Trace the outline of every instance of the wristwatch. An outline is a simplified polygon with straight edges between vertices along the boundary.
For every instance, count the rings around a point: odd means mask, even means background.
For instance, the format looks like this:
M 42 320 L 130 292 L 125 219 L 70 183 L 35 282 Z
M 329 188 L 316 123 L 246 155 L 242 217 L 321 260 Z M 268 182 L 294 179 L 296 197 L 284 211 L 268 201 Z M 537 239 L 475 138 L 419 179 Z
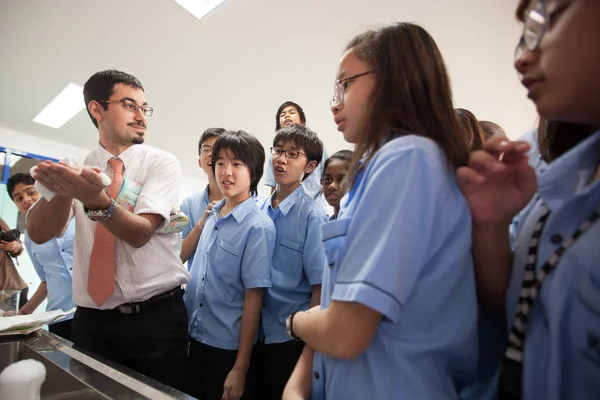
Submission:
M 84 206 L 85 215 L 91 220 L 95 222 L 102 222 L 107 220 L 111 217 L 114 212 L 116 205 L 115 201 L 110 197 L 110 203 L 107 209 L 101 210 L 91 210 Z
M 292 340 L 301 341 L 303 340 L 295 334 L 293 328 L 293 319 L 295 315 L 298 312 L 293 312 L 286 320 L 286 333 Z

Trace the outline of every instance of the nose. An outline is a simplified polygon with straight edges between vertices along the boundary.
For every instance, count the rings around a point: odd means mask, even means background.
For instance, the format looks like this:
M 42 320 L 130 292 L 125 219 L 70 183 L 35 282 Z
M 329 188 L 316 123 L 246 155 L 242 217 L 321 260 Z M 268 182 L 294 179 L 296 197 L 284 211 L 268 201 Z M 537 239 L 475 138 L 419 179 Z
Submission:
M 514 66 L 516 70 L 520 76 L 524 75 L 529 67 L 535 60 L 538 55 L 538 51 L 532 51 L 525 49 L 520 49 L 522 50 L 517 49 L 515 57 Z
M 335 116 L 339 111 L 341 106 L 341 102 L 340 104 L 336 104 L 331 106 L 331 110 L 333 115 Z
M 144 114 L 142 109 L 140 108 L 138 108 L 138 110 L 135 114 L 134 119 L 139 122 L 143 122 L 146 123 L 147 119 L 146 115 Z
M 228 164 L 224 166 L 222 170 L 222 175 L 225 176 L 231 176 L 232 174 L 232 170 L 231 165 Z

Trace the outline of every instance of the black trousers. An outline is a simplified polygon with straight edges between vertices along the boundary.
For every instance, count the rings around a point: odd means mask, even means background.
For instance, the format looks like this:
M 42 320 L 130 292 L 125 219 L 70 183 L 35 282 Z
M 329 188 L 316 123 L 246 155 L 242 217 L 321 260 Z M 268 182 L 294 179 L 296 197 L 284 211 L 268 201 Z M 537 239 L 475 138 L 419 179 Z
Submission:
M 71 341 L 72 319 L 58 322 L 52 324 L 48 326 L 48 330 L 52 333 L 65 339 Z
M 237 357 L 237 350 L 225 350 L 209 346 L 201 343 L 189 337 L 189 352 L 186 381 L 187 393 L 202 400 L 222 400 L 224 384 L 227 376 L 233 367 Z M 244 393 L 241 400 L 263 399 L 253 396 L 252 392 L 254 379 L 254 370 L 251 364 L 247 373 Z
M 184 390 L 185 374 L 188 346 L 188 337 L 187 314 L 183 300 L 183 290 L 176 296 L 164 301 L 154 303 L 152 307 L 137 314 L 124 314 L 114 310 L 101 310 L 78 307 L 73 318 L 72 339 L 75 348 L 92 356 L 97 355 L 122 365 L 174 388 L 180 390 Z
M 284 343 L 266 344 L 256 344 L 254 351 L 254 356 L 253 361 L 255 365 L 256 376 L 254 390 L 255 398 L 262 400 L 281 400 L 286 385 L 304 348 L 304 342 L 292 340 Z

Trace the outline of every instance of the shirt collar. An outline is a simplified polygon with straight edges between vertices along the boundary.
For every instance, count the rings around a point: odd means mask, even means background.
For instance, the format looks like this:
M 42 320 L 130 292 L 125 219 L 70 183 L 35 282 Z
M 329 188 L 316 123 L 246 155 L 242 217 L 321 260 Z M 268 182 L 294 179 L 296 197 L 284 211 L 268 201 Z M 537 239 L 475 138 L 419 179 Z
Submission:
M 281 202 L 277 207 L 285 217 L 291 209 L 306 193 L 304 189 L 302 184 L 296 189 Z M 276 191 L 268 198 L 269 204 L 269 208 L 272 209 L 272 198 L 276 195 Z
M 235 219 L 238 224 L 242 222 L 251 211 L 256 204 L 256 199 L 252 196 L 236 206 L 225 218 L 231 216 Z M 222 199 L 213 207 L 211 211 L 214 216 L 217 221 L 218 219 L 220 211 L 225 204 L 226 199 Z
M 140 145 L 133 145 L 121 153 L 117 156 L 114 156 L 103 147 L 99 144 L 95 152 L 98 165 L 102 172 L 105 172 L 108 166 L 108 161 L 114 157 L 119 158 L 123 162 L 124 170 L 126 170 L 128 166 L 131 162 L 139 149 Z
M 600 130 L 551 163 L 546 171 L 538 177 L 538 192 L 543 202 L 552 210 L 556 210 L 562 207 L 572 199 L 587 192 L 598 185 L 600 182 L 598 181 L 592 183 L 591 180 L 598 166 L 600 159 Z

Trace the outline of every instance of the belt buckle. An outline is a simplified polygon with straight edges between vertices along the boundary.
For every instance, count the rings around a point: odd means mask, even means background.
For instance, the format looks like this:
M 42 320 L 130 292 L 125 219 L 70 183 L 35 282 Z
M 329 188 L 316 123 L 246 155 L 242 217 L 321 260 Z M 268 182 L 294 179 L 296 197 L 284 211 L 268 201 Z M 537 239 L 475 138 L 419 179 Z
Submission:
M 133 305 L 127 306 L 123 305 L 118 307 L 119 312 L 123 314 L 139 314 L 141 310 L 140 309 L 139 305 L 135 304 L 137 305 Z

